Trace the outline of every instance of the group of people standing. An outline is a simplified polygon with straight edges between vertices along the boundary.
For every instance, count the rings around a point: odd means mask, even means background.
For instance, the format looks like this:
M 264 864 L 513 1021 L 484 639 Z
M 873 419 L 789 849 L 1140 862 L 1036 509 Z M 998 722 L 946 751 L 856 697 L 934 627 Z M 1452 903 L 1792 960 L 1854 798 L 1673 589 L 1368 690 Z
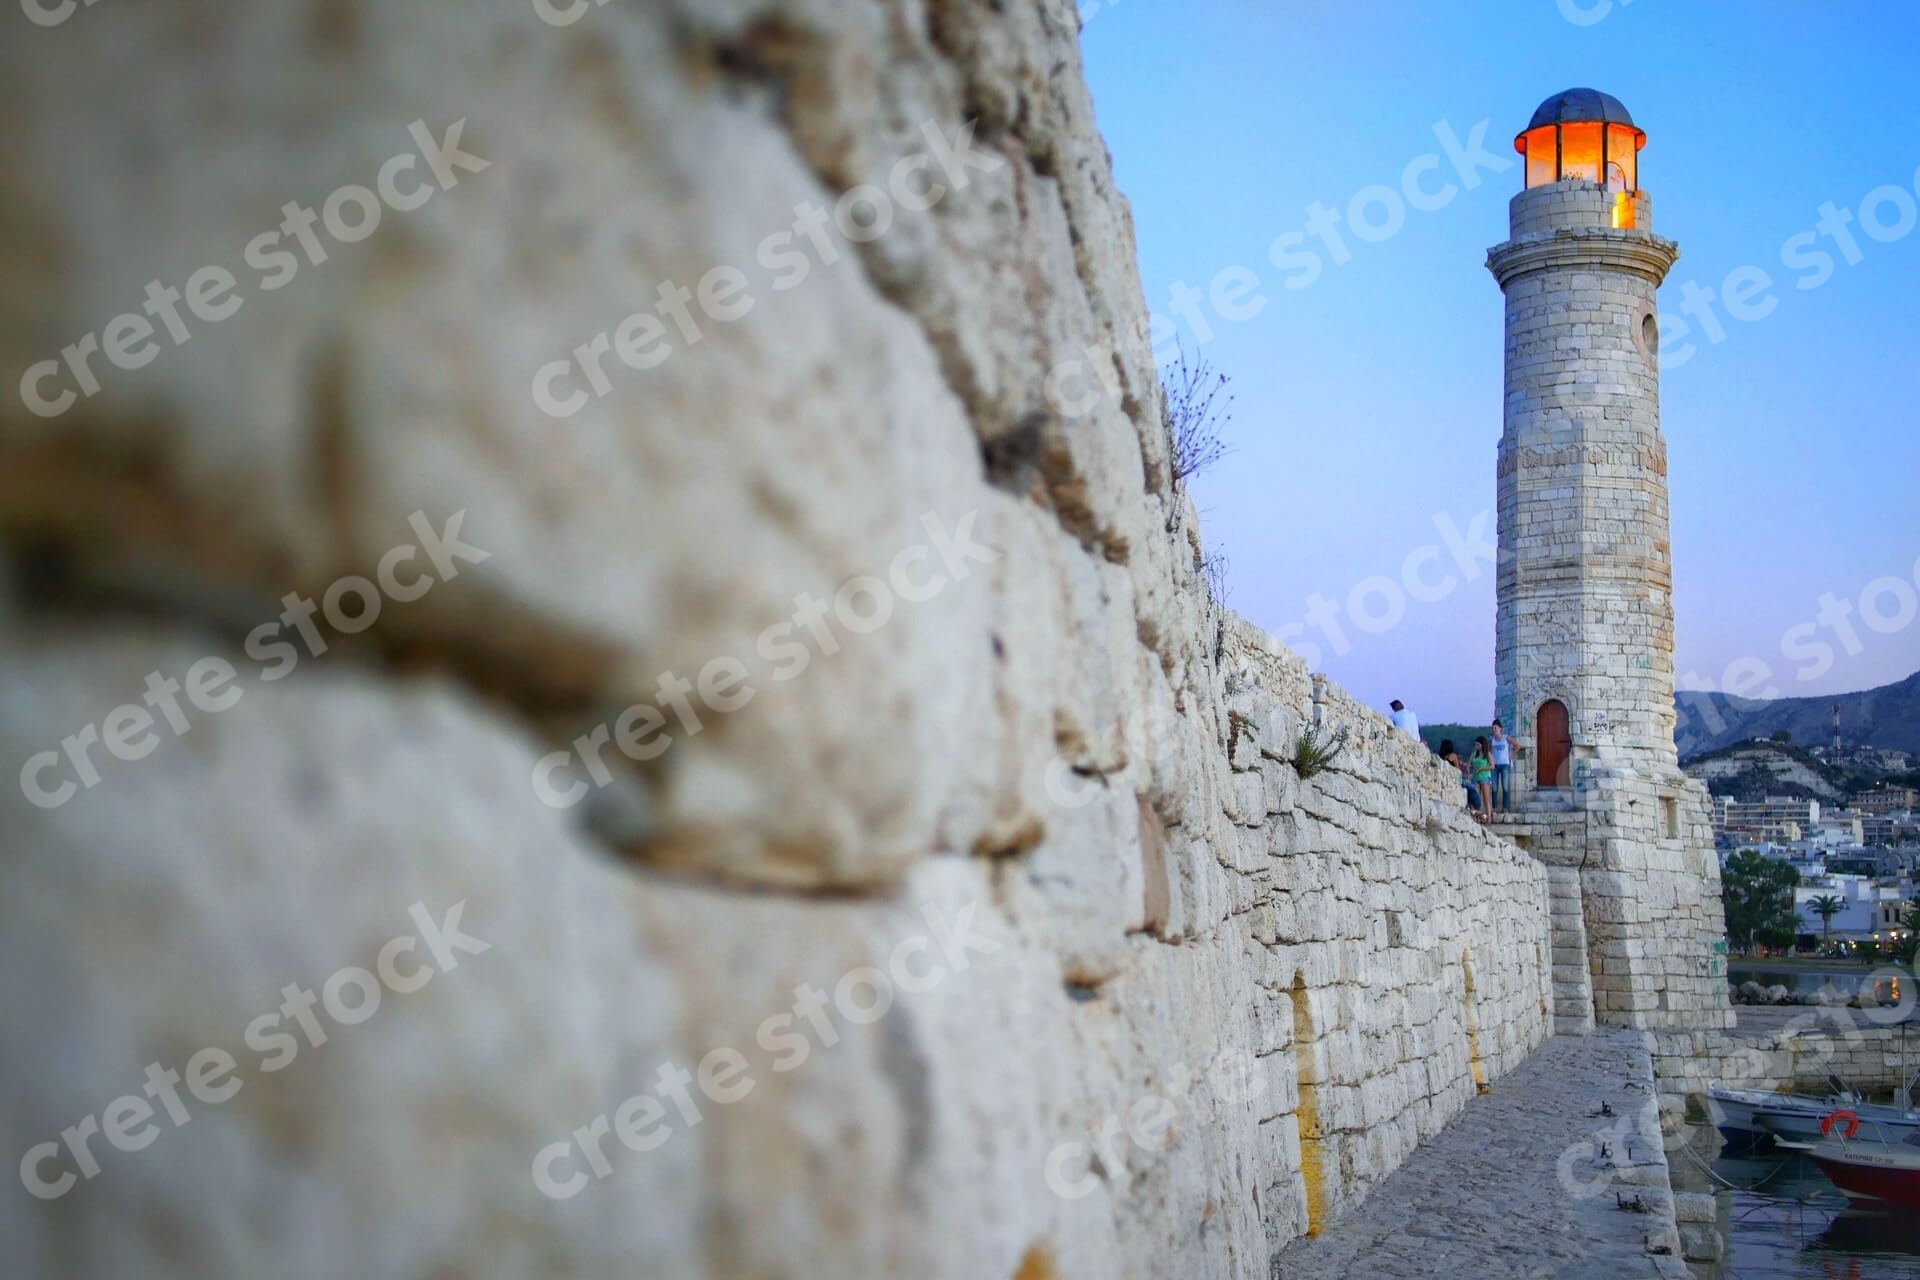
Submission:
M 1511 807 L 1511 739 L 1506 736 L 1501 721 L 1495 719 L 1489 736 L 1476 737 L 1469 757 L 1462 760 L 1451 739 L 1442 740 L 1437 751 L 1441 758 L 1459 770 L 1466 795 L 1466 806 L 1481 823 L 1490 822 L 1496 807 L 1503 812 Z
M 1481 823 L 1491 822 L 1494 810 L 1507 811 L 1511 805 L 1512 740 L 1505 735 L 1502 721 L 1494 719 L 1489 736 L 1476 737 L 1468 759 L 1461 758 L 1452 739 L 1443 739 L 1438 748 L 1439 757 L 1459 770 L 1466 795 L 1466 806 Z M 1420 741 L 1418 718 L 1397 699 L 1390 703 L 1391 719 L 1395 727 Z

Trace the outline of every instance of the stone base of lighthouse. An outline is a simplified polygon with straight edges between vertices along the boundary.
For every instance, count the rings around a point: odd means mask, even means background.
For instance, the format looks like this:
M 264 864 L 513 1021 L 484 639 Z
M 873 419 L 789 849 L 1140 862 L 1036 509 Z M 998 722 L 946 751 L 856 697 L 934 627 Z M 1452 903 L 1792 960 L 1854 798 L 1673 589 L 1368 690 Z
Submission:
M 1580 1034 L 1600 1025 L 1643 1029 L 1732 1027 L 1734 1019 L 1727 992 L 1725 926 L 1706 787 L 1675 769 L 1670 773 L 1594 762 L 1587 767 L 1564 808 L 1542 799 L 1518 811 L 1499 815 L 1494 828 L 1548 867 L 1552 902 L 1552 988 L 1557 1032 Z

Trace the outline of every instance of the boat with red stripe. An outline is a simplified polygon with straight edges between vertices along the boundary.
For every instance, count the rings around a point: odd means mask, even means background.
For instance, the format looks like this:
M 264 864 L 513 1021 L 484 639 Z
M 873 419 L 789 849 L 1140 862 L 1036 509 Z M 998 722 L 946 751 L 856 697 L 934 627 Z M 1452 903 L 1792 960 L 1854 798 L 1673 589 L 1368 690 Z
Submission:
M 1784 1143 L 1804 1150 L 1834 1184 L 1852 1199 L 1884 1205 L 1920 1207 L 1920 1133 L 1908 1133 L 1894 1139 L 1871 1121 L 1864 1121 L 1856 1112 L 1843 1108 L 1830 1113 L 1821 1121 L 1822 1140 L 1813 1144 Z

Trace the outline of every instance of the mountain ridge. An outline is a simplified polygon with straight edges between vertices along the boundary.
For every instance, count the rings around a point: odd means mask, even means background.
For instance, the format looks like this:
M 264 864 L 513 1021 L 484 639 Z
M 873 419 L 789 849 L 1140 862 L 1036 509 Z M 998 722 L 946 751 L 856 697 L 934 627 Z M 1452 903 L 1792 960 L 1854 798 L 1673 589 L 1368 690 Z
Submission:
M 1842 742 L 1847 747 L 1869 746 L 1920 754 L 1920 674 L 1920 670 L 1898 682 L 1852 693 L 1763 700 L 1731 697 L 1723 693 L 1676 692 L 1676 744 L 1683 760 L 1757 737 L 1768 737 L 1781 730 L 1789 732 L 1793 744 L 1803 748 L 1830 743 L 1832 735 L 1832 707 L 1839 705 Z

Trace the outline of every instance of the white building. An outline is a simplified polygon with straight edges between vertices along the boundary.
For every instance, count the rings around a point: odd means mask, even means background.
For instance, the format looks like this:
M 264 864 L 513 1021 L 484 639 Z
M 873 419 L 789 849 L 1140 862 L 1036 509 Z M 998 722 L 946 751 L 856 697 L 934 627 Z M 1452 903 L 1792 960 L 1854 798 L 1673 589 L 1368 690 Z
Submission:
M 1916 889 L 1912 882 L 1878 882 L 1868 877 L 1852 875 L 1832 875 L 1801 883 L 1795 890 L 1795 905 L 1802 922 L 1802 932 L 1820 935 L 1830 930 L 1833 940 L 1861 941 L 1866 939 L 1895 940 L 1904 933 L 1904 919 Z M 1843 905 L 1826 926 L 1811 905 L 1815 899 L 1827 896 L 1840 899 Z
M 1820 802 L 1814 799 L 1778 796 L 1770 796 L 1761 801 L 1742 802 L 1726 797 L 1715 797 L 1713 804 L 1714 833 L 1717 840 L 1793 842 L 1806 838 L 1822 819 Z
M 1803 830 L 1803 838 L 1812 845 L 1823 848 L 1837 848 L 1863 845 L 1865 841 L 1861 815 L 1840 811 L 1820 816 L 1812 826 Z

